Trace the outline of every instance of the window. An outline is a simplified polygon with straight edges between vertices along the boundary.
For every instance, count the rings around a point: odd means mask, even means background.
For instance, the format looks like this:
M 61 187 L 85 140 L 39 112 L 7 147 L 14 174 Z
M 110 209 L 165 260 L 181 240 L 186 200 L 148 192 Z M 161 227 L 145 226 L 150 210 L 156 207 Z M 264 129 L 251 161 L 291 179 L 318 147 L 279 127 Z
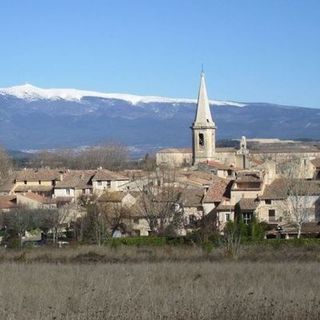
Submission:
M 41 180 L 38 181 L 39 185 L 41 185 Z
M 107 186 L 107 188 L 111 188 L 111 180 L 107 180 L 106 184 Z
M 67 188 L 66 190 L 66 194 L 69 195 L 70 195 L 71 191 L 70 193 L 70 188 Z
M 189 218 L 189 224 L 195 224 L 197 220 L 197 219 L 195 215 L 190 215 Z
M 99 186 L 103 185 L 102 184 L 102 181 L 99 181 L 98 179 L 97 184 Z
M 251 222 L 252 218 L 252 216 L 253 214 L 248 212 L 244 212 L 242 215 L 243 219 L 243 221 L 245 224 L 249 224 Z
M 27 183 L 26 179 L 24 182 L 25 186 Z
M 230 221 L 230 213 L 226 213 L 226 221 Z
M 265 204 L 271 205 L 272 204 L 272 200 L 268 199 L 269 200 L 265 200 Z
M 204 146 L 204 135 L 205 134 L 201 133 L 199 135 L 199 144 L 200 146 Z
M 273 209 L 268 211 L 269 222 L 274 222 L 276 221 L 275 214 L 275 210 Z
M 139 224 L 139 218 L 134 218 L 136 219 L 133 219 L 134 224 Z

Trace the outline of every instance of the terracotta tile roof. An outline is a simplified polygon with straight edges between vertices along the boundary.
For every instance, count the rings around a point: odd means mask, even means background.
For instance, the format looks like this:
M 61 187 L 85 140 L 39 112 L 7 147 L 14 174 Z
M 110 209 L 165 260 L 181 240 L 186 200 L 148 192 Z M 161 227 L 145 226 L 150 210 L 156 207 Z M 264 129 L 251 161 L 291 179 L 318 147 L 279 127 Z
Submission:
M 38 202 L 42 204 L 49 204 L 54 203 L 53 199 L 52 198 L 48 198 L 32 192 L 29 192 L 19 195 L 22 196 L 31 200 Z
M 255 210 L 257 207 L 259 203 L 260 202 L 256 199 L 246 198 L 242 198 L 238 203 L 241 210 Z
M 92 188 L 91 181 L 96 171 L 91 170 L 87 170 L 83 171 L 73 170 L 74 171 L 70 171 L 65 174 L 62 181 L 57 182 L 55 188 L 59 189 L 70 188 L 81 189 Z
M 192 149 L 190 148 L 165 148 L 167 149 L 162 149 L 157 152 L 160 153 L 185 153 L 189 154 L 189 153 L 191 154 L 192 153 Z
M 320 181 L 310 180 L 294 179 L 296 180 L 288 180 L 284 178 L 280 178 L 273 181 L 270 185 L 266 186 L 265 190 L 261 198 L 262 200 L 269 199 L 277 200 L 286 199 L 290 193 L 290 189 L 294 188 L 295 192 L 300 196 L 309 195 L 320 196 Z
M 99 169 L 92 179 L 93 181 L 102 180 L 102 181 L 111 180 L 115 181 L 116 180 L 120 181 L 125 180 L 129 180 L 129 178 L 127 177 L 112 171 L 104 169 L 101 169 L 100 171 Z
M 260 198 L 263 200 L 268 199 L 279 200 L 286 199 L 287 197 L 287 191 L 286 187 L 287 183 L 285 179 L 281 178 L 277 178 L 279 179 L 275 179 L 270 185 L 267 185 L 262 196 Z
M 209 185 L 212 181 L 212 179 L 216 177 L 211 173 L 209 173 L 201 171 L 189 171 L 187 172 L 182 172 L 178 175 L 177 176 L 177 181 L 178 181 L 183 184 L 189 185 L 193 188 L 205 185 Z
M 234 211 L 234 207 L 236 206 L 232 205 L 222 204 L 221 203 L 215 208 L 217 212 L 218 211 Z
M 210 180 L 209 180 L 195 176 L 190 176 L 189 178 L 188 176 L 188 181 L 186 182 L 190 182 L 192 185 L 192 183 L 196 185 L 208 185 L 210 184 Z
M 60 180 L 61 173 L 59 170 L 45 169 L 25 169 L 16 172 L 16 180 L 19 181 L 39 181 L 39 180 L 43 181 L 47 181 Z
M 254 171 L 251 172 L 247 171 L 241 171 L 239 172 L 238 172 L 236 180 L 238 182 L 258 182 L 262 181 L 262 180 L 259 173 Z
M 3 209 L 11 209 L 15 207 L 16 207 L 16 196 L 12 195 L 6 195 L 4 196 L 0 196 L 0 210 Z
M 49 192 L 53 191 L 53 186 L 37 185 L 31 186 L 33 185 L 18 185 L 18 186 L 14 188 L 14 192 L 19 192 L 17 193 L 26 192 L 30 192 L 28 191 L 35 192 Z
M 199 178 L 204 180 L 211 181 L 213 177 L 215 177 L 212 173 L 204 172 L 205 171 L 201 171 L 195 170 L 197 171 L 193 171 L 183 172 L 182 175 L 187 177 L 188 178 Z
M 220 202 L 224 200 L 222 199 L 230 198 L 230 192 L 233 182 L 231 181 L 220 178 L 218 178 L 210 185 L 209 189 L 204 197 L 204 203 Z
M 186 207 L 194 207 L 201 206 L 202 204 L 202 200 L 204 196 L 204 193 L 202 187 L 201 189 L 197 188 L 198 189 L 186 189 L 182 190 L 182 196 L 181 194 L 183 205 Z
M 311 162 L 316 168 L 320 168 L 320 158 L 316 158 L 316 159 L 311 160 Z
M 232 166 L 221 163 L 217 161 L 208 161 L 200 163 L 208 166 L 212 168 L 215 168 L 221 170 L 234 170 L 236 169 Z

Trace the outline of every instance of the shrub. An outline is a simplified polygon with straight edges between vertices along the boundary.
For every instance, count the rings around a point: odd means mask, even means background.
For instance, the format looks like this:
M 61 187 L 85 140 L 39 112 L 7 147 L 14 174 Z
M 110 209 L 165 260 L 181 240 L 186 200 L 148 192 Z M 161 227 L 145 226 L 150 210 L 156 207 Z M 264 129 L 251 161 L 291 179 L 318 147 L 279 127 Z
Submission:
M 205 241 L 202 245 L 202 247 L 203 251 L 207 254 L 210 254 L 212 251 L 214 247 L 214 246 L 213 242 L 209 241 L 206 242 Z
M 114 238 L 106 241 L 105 244 L 115 248 L 121 245 L 132 246 L 161 246 L 166 244 L 167 242 L 167 238 L 165 237 L 126 237 L 122 238 Z

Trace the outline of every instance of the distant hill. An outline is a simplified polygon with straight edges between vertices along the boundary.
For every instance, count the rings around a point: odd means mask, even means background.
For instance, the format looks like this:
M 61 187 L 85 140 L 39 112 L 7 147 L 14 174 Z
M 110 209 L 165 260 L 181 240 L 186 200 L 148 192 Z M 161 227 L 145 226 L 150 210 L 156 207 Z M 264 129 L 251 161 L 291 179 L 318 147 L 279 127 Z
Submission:
M 132 150 L 149 150 L 172 146 L 191 146 L 191 134 L 190 127 L 193 121 L 196 107 L 195 100 L 157 97 L 147 97 L 124 94 L 109 94 L 71 89 L 42 89 L 29 85 L 0 89 L 0 144 L 11 150 L 43 149 L 67 147 L 76 147 L 99 144 L 108 141 L 117 141 L 132 147 Z M 309 139 L 320 139 L 320 109 L 286 106 L 267 103 L 243 103 L 223 101 L 211 101 L 212 112 L 217 126 L 217 135 L 218 139 L 238 138 L 244 135 L 251 139 L 256 137 L 290 139 L 300 138 Z

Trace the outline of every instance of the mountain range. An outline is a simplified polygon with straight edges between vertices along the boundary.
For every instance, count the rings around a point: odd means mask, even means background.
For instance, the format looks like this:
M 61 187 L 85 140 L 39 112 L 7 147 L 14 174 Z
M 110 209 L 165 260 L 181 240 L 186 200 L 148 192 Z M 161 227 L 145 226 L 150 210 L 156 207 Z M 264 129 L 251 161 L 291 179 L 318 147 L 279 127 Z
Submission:
M 43 89 L 27 84 L 20 86 L 0 89 L 0 143 L 8 149 L 15 150 L 46 149 L 89 146 L 101 144 L 107 142 L 117 142 L 130 146 L 133 150 L 148 151 L 170 146 L 183 147 L 191 145 L 191 134 L 190 127 L 194 119 L 196 104 L 196 100 L 122 94 L 104 93 L 71 89 Z M 244 135 L 250 138 L 311 139 L 320 139 L 320 109 L 280 105 L 268 103 L 220 101 L 212 100 L 210 104 L 214 119 L 217 126 L 217 139 L 229 139 L 238 138 Z

